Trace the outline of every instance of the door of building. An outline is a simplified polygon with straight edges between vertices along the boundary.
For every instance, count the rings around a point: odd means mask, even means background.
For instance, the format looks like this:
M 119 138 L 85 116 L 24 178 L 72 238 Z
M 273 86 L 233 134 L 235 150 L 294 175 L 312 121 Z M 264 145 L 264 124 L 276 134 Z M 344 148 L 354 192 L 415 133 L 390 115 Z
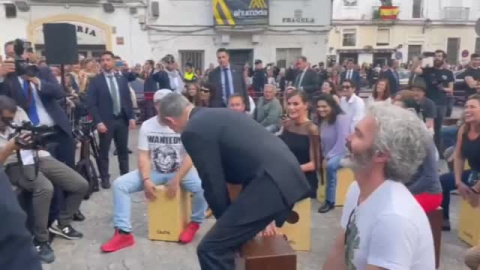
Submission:
M 342 65 L 344 64 L 344 62 L 352 60 L 354 63 L 358 64 L 358 53 L 340 53 L 339 56 L 339 64 Z
M 460 38 L 448 38 L 447 43 L 447 60 L 449 64 L 456 65 L 458 62 L 458 60 L 460 52 Z
M 232 49 L 234 50 L 229 50 L 230 58 L 230 63 L 235 66 L 239 67 L 243 67 L 247 62 L 252 68 L 253 64 L 253 49 Z
M 379 63 L 381 67 L 382 67 L 386 65 L 388 60 L 392 58 L 392 53 L 374 53 L 373 56 L 373 62 L 374 66 L 377 66 Z

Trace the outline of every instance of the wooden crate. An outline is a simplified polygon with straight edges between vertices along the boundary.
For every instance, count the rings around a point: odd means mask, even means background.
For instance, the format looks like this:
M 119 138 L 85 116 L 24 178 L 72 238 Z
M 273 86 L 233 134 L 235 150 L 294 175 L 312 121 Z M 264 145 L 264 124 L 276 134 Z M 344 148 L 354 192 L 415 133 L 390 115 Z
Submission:
M 340 168 L 337 173 L 337 182 L 336 193 L 335 206 L 343 206 L 345 203 L 349 186 L 355 181 L 355 178 L 352 170 L 348 168 Z M 317 198 L 321 203 L 325 202 L 326 198 L 326 184 L 327 180 L 326 175 L 326 169 L 324 165 L 323 174 L 324 184 L 319 186 L 317 193 Z
M 285 222 L 283 226 L 278 230 L 282 233 L 287 237 L 289 243 L 295 251 L 311 251 L 311 226 L 312 222 L 311 211 L 311 200 L 312 199 L 308 198 L 304 200 L 297 203 L 292 211 L 298 216 L 297 222 L 293 223 Z
M 283 236 L 276 236 L 272 237 L 257 237 L 247 243 L 241 248 L 239 256 L 236 260 L 236 270 L 296 270 L 296 256 L 295 252 L 286 241 Z
M 180 189 L 177 195 L 174 199 L 167 199 L 166 186 L 157 186 L 157 199 L 153 202 L 148 202 L 148 226 L 149 232 L 148 236 L 150 240 L 154 240 L 178 242 L 181 234 L 185 229 L 190 221 L 191 211 L 191 198 L 190 193 Z
M 474 208 L 469 205 L 467 201 L 463 200 L 461 202 L 460 216 L 458 234 L 459 234 L 459 238 L 467 243 L 472 246 L 480 245 L 480 226 L 477 225 L 480 223 L 480 208 Z

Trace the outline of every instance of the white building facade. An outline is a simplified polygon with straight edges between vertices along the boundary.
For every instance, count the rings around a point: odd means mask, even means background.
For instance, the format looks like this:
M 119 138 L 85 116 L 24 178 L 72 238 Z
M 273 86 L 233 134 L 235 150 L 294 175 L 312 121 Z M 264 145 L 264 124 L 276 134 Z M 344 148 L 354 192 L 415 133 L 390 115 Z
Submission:
M 232 61 L 236 64 L 252 63 L 254 59 L 260 59 L 267 63 L 274 63 L 285 67 L 301 55 L 305 55 L 313 65 L 325 60 L 331 19 L 331 0 L 205 0 L 27 0 L 19 1 L 27 4 L 28 9 L 19 6 L 18 1 L 8 0 L 0 0 L 0 4 L 5 4 L 5 12 L 0 9 L 0 43 L 17 38 L 29 39 L 40 52 L 43 48 L 42 23 L 67 22 L 77 26 L 77 37 L 80 53 L 89 56 L 97 56 L 102 50 L 107 49 L 120 56 L 131 64 L 142 63 L 148 58 L 157 61 L 167 54 L 173 54 L 180 63 L 193 62 L 195 67 L 204 68 L 216 61 L 215 51 L 222 46 L 231 51 Z M 240 2 L 245 2 L 248 10 L 248 1 L 251 8 L 260 3 L 263 7 L 266 18 L 263 23 L 251 23 L 243 24 L 239 21 L 235 26 L 219 24 L 214 6 L 236 5 Z M 16 7 L 16 15 L 8 14 L 6 5 Z M 231 9 L 232 17 L 237 15 L 238 9 Z M 220 16 L 226 12 L 221 9 Z
M 408 63 L 414 56 L 426 51 L 444 50 L 448 55 L 448 61 L 452 64 L 467 62 L 471 54 L 480 51 L 480 40 L 474 29 L 475 22 L 480 16 L 480 1 L 476 0 L 393 0 L 393 6 L 396 6 L 399 13 L 396 19 L 383 19 L 379 16 L 380 0 L 333 0 L 333 8 L 332 32 L 330 32 L 328 50 L 329 58 L 341 63 L 346 59 L 353 59 L 360 64 L 364 63 L 383 64 L 389 58 L 395 58 L 404 63 Z

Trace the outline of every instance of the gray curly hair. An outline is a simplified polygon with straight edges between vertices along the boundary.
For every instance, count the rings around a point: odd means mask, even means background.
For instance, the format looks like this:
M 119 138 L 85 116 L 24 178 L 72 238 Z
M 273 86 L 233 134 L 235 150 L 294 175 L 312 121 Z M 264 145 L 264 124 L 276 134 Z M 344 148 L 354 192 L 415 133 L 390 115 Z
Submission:
M 374 140 L 373 147 L 374 152 L 388 153 L 390 158 L 386 166 L 385 172 L 387 178 L 396 181 L 405 182 L 410 181 L 412 177 L 417 171 L 427 154 L 429 142 L 429 134 L 425 124 L 413 113 L 405 109 L 386 103 L 375 103 L 370 106 L 368 115 L 372 116 L 377 123 L 378 131 Z

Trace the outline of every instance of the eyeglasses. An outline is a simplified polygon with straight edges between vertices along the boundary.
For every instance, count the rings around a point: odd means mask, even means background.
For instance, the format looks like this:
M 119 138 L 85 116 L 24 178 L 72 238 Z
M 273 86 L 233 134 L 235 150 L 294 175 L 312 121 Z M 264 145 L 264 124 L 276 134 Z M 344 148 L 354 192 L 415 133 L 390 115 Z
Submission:
M 349 216 L 348 221 L 346 227 L 344 238 L 344 243 L 345 247 L 347 244 L 347 240 L 351 232 L 352 226 L 354 226 L 350 223 L 352 223 L 352 219 L 354 212 L 355 214 L 355 209 L 353 209 Z

